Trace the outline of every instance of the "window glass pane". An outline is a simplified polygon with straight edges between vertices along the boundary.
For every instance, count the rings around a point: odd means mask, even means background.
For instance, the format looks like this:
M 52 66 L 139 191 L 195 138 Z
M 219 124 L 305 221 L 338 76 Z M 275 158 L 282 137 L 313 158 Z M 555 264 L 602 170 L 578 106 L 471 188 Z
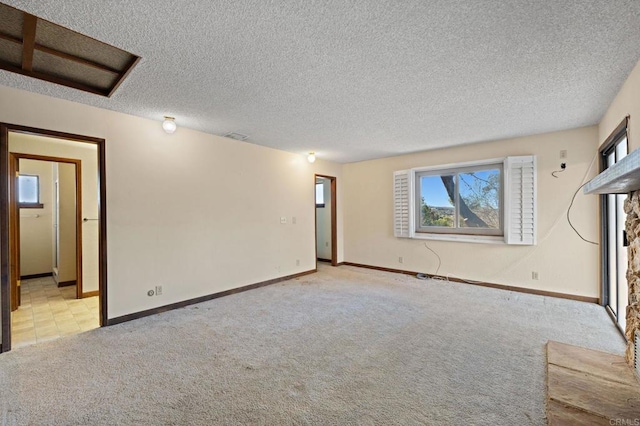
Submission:
M 616 158 L 616 162 L 619 161 L 627 155 L 627 139 L 626 137 L 621 140 L 617 144 L 615 148 Z
M 38 191 L 38 176 L 21 175 L 18 178 L 18 203 L 30 203 L 35 204 L 39 202 Z
M 324 186 L 322 183 L 318 183 L 317 185 L 316 183 L 316 195 L 315 197 L 316 201 L 316 205 L 323 205 L 324 203 Z
M 486 170 L 464 173 L 459 173 L 459 227 L 472 228 L 477 228 L 500 229 L 500 196 L 501 174 L 499 169 Z
M 441 176 L 420 176 L 420 183 L 421 199 L 420 204 L 420 226 L 424 227 L 428 226 L 451 227 L 455 227 L 455 214 L 453 197 L 455 197 L 455 175 L 443 175 Z

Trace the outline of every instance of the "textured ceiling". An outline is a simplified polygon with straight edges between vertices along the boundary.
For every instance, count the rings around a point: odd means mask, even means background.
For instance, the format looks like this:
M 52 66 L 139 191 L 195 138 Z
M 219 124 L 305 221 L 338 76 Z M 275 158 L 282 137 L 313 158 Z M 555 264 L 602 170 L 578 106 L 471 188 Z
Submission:
M 299 153 L 317 151 L 318 158 L 349 162 L 462 144 L 526 135 L 597 124 L 640 56 L 640 0 L 431 0 L 382 1 L 378 0 L 236 0 L 230 1 L 106 0 L 20 1 L 2 0 L 8 4 L 141 56 L 142 60 L 110 100 L 2 71 L 0 84 L 159 120 L 165 115 L 175 116 L 178 125 L 221 135 L 231 131 L 249 135 L 249 142 Z

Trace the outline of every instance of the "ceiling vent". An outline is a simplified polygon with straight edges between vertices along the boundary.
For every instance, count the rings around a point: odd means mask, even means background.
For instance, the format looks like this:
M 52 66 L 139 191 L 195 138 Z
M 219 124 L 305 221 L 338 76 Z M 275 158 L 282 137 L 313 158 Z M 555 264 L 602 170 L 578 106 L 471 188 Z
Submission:
M 141 58 L 130 53 L 22 11 L 0 3 L 0 69 L 103 96 L 110 97 L 124 80 Z
M 249 136 L 234 132 L 229 132 L 224 135 L 224 137 L 226 137 L 237 140 L 242 141 L 244 141 L 248 139 L 248 137 Z

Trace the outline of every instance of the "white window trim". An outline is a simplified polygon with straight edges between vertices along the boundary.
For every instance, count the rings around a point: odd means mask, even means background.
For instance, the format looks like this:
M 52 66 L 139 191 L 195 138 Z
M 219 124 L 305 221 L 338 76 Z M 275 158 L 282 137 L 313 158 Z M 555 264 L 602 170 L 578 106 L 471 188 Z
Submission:
M 398 233 L 397 220 L 394 213 L 394 236 L 404 238 L 446 241 L 472 243 L 523 245 L 537 245 L 537 199 L 536 186 L 537 165 L 536 157 L 532 155 L 527 156 L 520 156 L 495 158 L 477 161 L 454 163 L 434 166 L 420 167 L 407 170 L 394 172 L 394 189 L 396 185 L 396 180 L 398 175 L 407 175 L 409 184 L 409 208 L 410 216 L 408 220 L 408 232 Z M 416 232 L 414 183 L 417 172 L 445 170 L 444 169 L 491 165 L 501 162 L 503 166 L 503 210 L 502 226 L 504 235 L 500 236 L 492 235 L 452 234 L 439 234 L 420 232 Z M 511 164 L 520 161 L 529 161 L 533 166 L 533 195 L 532 199 L 533 205 L 533 239 L 519 241 L 514 237 L 511 222 L 512 204 L 512 187 Z M 397 203 L 396 196 L 394 191 L 394 210 Z
M 506 158 L 504 157 L 475 161 L 445 164 L 434 166 L 420 167 L 411 169 L 412 172 L 419 172 L 436 171 L 450 169 L 470 167 L 491 165 L 499 163 L 504 163 Z
M 500 236 L 463 234 L 436 234 L 432 233 L 416 232 L 412 238 L 417 239 L 456 242 L 475 243 L 498 244 L 506 244 L 504 236 Z

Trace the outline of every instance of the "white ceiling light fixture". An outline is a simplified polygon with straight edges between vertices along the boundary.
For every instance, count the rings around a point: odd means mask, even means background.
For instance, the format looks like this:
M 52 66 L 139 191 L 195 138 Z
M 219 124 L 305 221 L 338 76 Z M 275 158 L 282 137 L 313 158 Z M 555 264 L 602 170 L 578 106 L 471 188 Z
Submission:
M 316 157 L 315 152 L 310 152 L 307 157 L 308 162 L 310 163 L 314 163 L 316 159 Z
M 165 116 L 162 125 L 163 130 L 168 134 L 172 134 L 176 131 L 177 127 L 174 117 Z

